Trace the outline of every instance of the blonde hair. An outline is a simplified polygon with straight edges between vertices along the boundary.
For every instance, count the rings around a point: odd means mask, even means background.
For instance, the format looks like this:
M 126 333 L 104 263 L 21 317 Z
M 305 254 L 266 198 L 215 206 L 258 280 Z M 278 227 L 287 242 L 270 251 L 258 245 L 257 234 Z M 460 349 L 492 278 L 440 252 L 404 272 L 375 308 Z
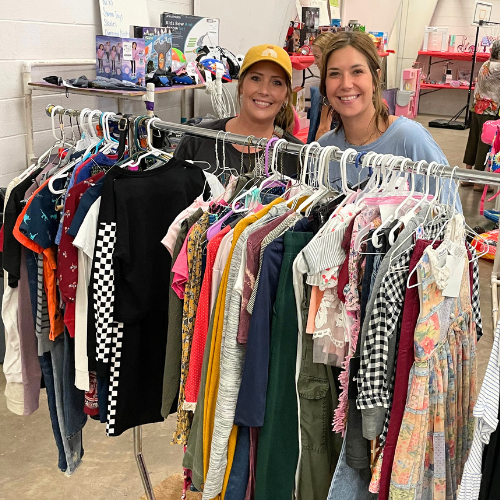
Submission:
M 285 78 L 286 76 L 287 98 L 287 104 L 280 109 L 274 120 L 274 125 L 279 127 L 283 130 L 292 133 L 295 121 L 295 116 L 293 108 L 292 98 L 293 94 L 292 89 L 291 82 L 285 71 Z M 250 65 L 244 72 L 240 74 L 238 81 L 237 88 L 238 103 L 241 110 L 241 105 L 242 85 L 251 67 Z
M 326 75 L 329 58 L 335 51 L 346 47 L 351 46 L 360 52 L 366 57 L 372 78 L 374 89 L 372 100 L 375 110 L 374 118 L 376 126 L 379 131 L 381 122 L 388 126 L 389 112 L 387 107 L 384 103 L 382 97 L 381 78 L 379 74 L 381 71 L 380 61 L 377 50 L 370 36 L 361 32 L 338 32 L 333 38 L 324 52 L 322 61 L 320 91 L 322 95 L 326 96 Z M 338 122 L 337 131 L 341 130 L 343 126 L 342 119 L 339 113 L 335 111 L 330 103 L 330 111 L 334 120 Z
M 334 39 L 335 38 L 335 34 L 331 32 L 325 32 L 320 34 L 313 40 L 312 45 L 317 47 L 323 52 Z

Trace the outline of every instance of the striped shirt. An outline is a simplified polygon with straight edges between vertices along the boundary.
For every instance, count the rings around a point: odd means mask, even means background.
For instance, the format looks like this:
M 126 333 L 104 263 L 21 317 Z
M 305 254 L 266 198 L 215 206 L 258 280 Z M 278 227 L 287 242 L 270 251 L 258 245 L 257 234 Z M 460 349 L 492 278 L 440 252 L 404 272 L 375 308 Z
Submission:
M 482 459 L 484 445 L 489 443 L 491 434 L 495 431 L 498 424 L 498 415 L 500 392 L 500 369 L 499 365 L 500 361 L 499 353 L 500 333 L 500 322 L 496 329 L 493 345 L 484 379 L 480 391 L 473 413 L 476 418 L 476 424 L 472 446 L 466 463 L 464 468 L 458 500 L 477 500 L 479 496 L 481 483 Z
M 35 330 L 38 342 L 38 355 L 41 356 L 46 352 L 50 351 L 52 342 L 49 338 L 50 330 L 50 323 L 47 300 L 44 288 L 43 265 L 43 254 L 37 254 L 37 304 Z

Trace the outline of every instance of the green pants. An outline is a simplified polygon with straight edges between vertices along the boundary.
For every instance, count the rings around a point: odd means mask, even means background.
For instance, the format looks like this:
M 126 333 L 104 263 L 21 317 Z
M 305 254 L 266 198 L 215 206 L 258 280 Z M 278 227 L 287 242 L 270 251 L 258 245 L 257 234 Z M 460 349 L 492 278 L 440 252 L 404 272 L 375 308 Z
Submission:
M 303 326 L 302 341 L 302 363 L 297 387 L 299 392 L 301 416 L 300 422 L 301 432 L 301 457 L 299 473 L 299 483 L 297 499 L 302 500 L 323 500 L 327 498 L 332 478 L 342 446 L 342 438 L 340 434 L 335 434 L 332 430 L 333 413 L 338 404 L 338 396 L 331 367 L 320 363 L 313 363 L 313 340 L 312 335 L 306 333 L 306 326 L 309 300 L 307 298 L 308 292 L 302 305 L 302 322 Z
M 298 414 L 295 378 L 298 324 L 294 293 L 292 268 L 293 262 L 298 253 L 311 239 L 312 233 L 287 232 L 284 236 L 284 255 L 279 280 L 272 321 L 269 372 L 264 423 L 260 433 L 257 456 L 255 500 L 291 500 L 293 493 L 299 446 L 298 441 Z

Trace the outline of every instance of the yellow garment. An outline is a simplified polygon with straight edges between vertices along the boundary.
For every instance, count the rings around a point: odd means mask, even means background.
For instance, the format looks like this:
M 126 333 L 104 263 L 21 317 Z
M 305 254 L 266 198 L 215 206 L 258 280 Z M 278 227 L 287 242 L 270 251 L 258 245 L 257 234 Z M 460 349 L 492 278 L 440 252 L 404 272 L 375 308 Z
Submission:
M 232 244 L 221 280 L 218 296 L 215 308 L 215 312 L 210 349 L 210 356 L 206 380 L 203 431 L 203 449 L 204 479 L 206 480 L 210 459 L 211 439 L 213 431 L 216 404 L 219 384 L 221 345 L 223 329 L 227 284 L 232 257 L 236 243 L 242 233 L 247 227 L 266 215 L 273 206 L 286 200 L 278 198 L 255 214 L 250 215 L 239 222 L 234 229 Z M 233 426 L 228 443 L 228 458 L 222 493 L 222 498 L 224 498 L 228 480 L 232 465 L 236 443 L 237 426 Z M 221 498 L 220 494 L 217 498 Z

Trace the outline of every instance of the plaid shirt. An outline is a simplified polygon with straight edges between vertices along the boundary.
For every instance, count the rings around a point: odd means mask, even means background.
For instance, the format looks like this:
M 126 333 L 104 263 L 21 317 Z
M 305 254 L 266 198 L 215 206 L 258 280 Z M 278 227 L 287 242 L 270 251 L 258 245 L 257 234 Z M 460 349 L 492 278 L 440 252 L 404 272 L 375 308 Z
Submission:
M 382 281 L 375 300 L 369 321 L 369 325 L 364 346 L 361 354 L 360 367 L 357 377 L 358 389 L 357 405 L 359 409 L 366 409 L 378 407 L 386 408 L 385 420 L 380 440 L 381 445 L 385 444 L 385 439 L 387 435 L 394 388 L 395 361 L 392 373 L 387 373 L 387 364 L 389 352 L 389 338 L 399 331 L 404 303 L 404 299 L 409 272 L 408 268 L 414 247 L 410 247 L 397 256 Z M 445 221 L 437 219 L 426 227 L 427 238 L 434 238 L 441 232 Z

